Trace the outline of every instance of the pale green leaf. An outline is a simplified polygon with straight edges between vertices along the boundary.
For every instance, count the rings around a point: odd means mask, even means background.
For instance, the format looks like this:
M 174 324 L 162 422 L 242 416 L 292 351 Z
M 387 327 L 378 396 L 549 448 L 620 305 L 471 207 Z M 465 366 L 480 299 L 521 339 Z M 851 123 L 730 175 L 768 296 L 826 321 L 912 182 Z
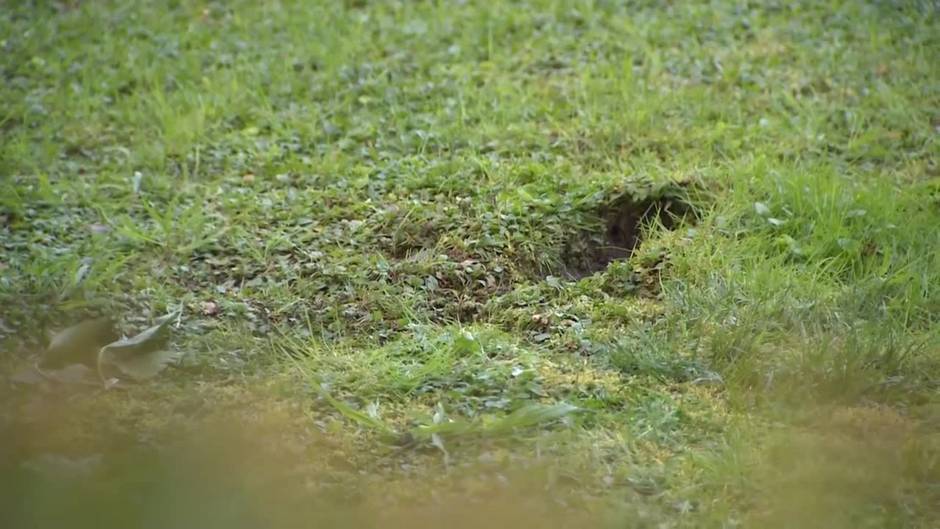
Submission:
M 112 366 L 125 375 L 136 380 L 142 380 L 154 377 L 169 364 L 178 360 L 182 353 L 178 351 L 166 350 L 169 337 L 169 323 L 178 317 L 177 312 L 165 316 L 157 320 L 156 324 L 137 335 L 116 341 L 105 346 L 100 350 L 98 360 L 99 372 L 104 378 L 103 367 Z
M 75 364 L 82 364 L 93 365 L 100 349 L 104 346 L 118 337 L 111 320 L 107 318 L 97 318 L 99 319 L 86 320 L 63 330 L 53 336 L 41 360 L 41 368 L 55 368 Z

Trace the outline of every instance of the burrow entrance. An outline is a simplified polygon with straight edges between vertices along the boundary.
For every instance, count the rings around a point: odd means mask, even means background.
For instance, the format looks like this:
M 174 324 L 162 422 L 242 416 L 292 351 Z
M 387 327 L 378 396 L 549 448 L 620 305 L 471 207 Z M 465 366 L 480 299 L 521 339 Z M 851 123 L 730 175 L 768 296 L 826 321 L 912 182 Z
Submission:
M 672 229 L 685 222 L 694 220 L 695 212 L 688 198 L 689 194 L 689 184 L 672 184 L 658 189 L 624 193 L 610 198 L 599 207 L 597 214 L 601 221 L 602 230 L 591 232 L 581 232 L 566 243 L 562 256 L 562 275 L 570 279 L 579 279 L 605 269 L 611 262 L 629 258 L 642 242 L 644 228 L 653 222 L 659 222 L 667 229 Z

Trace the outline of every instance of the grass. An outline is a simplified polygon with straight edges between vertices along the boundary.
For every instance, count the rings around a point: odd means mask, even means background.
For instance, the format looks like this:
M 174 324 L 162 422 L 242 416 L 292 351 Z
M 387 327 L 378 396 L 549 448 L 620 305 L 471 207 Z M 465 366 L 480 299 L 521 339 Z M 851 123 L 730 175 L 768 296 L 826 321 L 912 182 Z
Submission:
M 54 330 L 92 316 L 110 315 L 130 334 L 169 311 L 184 310 L 173 346 L 187 354 L 179 368 L 127 391 L 77 392 L 53 387 L 4 389 L 0 426 L 11 445 L 1 451 L 13 524 L 54 524 L 36 513 L 59 513 L 77 520 L 111 508 L 115 524 L 177 525 L 196 516 L 207 526 L 308 523 L 362 527 L 387 518 L 402 526 L 513 524 L 661 527 L 932 527 L 940 511 L 940 332 L 940 148 L 940 10 L 931 2 L 680 3 L 638 2 L 185 2 L 7 2 L 0 17 L 0 307 L 5 373 L 31 361 Z M 48 476 L 81 472 L 88 460 L 96 487 L 70 499 L 87 475 L 59 485 Z M 639 221 L 643 243 L 626 260 L 622 247 Z M 214 494 L 174 490 L 195 476 Z

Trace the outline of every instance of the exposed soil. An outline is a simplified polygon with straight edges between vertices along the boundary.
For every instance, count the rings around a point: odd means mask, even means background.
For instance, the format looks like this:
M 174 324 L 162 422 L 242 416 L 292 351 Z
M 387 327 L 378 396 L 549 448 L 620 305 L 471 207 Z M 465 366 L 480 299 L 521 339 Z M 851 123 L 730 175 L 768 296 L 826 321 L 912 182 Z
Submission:
M 598 216 L 602 221 L 603 232 L 584 233 L 567 243 L 563 253 L 564 264 L 561 271 L 564 276 L 573 279 L 579 279 L 605 269 L 611 262 L 629 258 L 642 243 L 645 227 L 657 221 L 667 229 L 672 229 L 693 215 L 693 208 L 686 198 L 687 185 L 681 184 L 665 188 L 646 197 L 628 194 L 613 198 L 598 210 Z

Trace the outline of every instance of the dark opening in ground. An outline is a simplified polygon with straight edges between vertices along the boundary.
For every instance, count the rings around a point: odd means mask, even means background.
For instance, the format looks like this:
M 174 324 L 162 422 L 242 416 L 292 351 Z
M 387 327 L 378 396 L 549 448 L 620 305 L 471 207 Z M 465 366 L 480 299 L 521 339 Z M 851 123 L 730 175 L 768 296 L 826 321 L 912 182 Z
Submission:
M 629 258 L 642 242 L 646 227 L 657 222 L 667 229 L 672 229 L 693 216 L 694 211 L 689 200 L 688 184 L 673 184 L 659 189 L 627 193 L 612 197 L 599 208 L 597 214 L 601 221 L 601 229 L 593 232 L 582 232 L 567 242 L 562 255 L 562 275 L 571 279 L 579 279 L 605 269 L 611 262 Z

